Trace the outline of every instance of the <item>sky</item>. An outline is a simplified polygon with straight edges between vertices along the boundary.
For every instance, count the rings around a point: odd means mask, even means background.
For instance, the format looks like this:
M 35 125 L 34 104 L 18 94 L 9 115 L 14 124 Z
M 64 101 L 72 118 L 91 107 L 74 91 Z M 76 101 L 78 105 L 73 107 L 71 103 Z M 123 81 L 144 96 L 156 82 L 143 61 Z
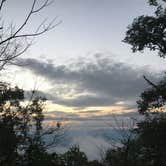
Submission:
M 165 68 L 165 60 L 158 57 L 156 52 L 150 52 L 146 49 L 144 53 L 132 53 L 130 46 L 122 42 L 124 38 L 127 27 L 135 17 L 143 14 L 145 15 L 152 14 L 154 9 L 149 7 L 146 0 L 55 0 L 55 2 L 33 17 L 27 26 L 23 31 L 33 32 L 34 28 L 46 17 L 50 21 L 56 17 L 55 23 L 61 22 L 57 27 L 45 34 L 35 39 L 35 42 L 29 50 L 17 60 L 24 66 L 19 67 L 13 66 L 8 66 L 4 72 L 11 73 L 6 75 L 5 79 L 24 88 L 27 92 L 36 88 L 39 95 L 47 96 L 48 102 L 46 116 L 46 120 L 50 123 L 57 120 L 65 121 L 70 127 L 69 133 L 70 145 L 78 143 L 83 150 L 92 158 L 97 158 L 97 154 L 98 146 L 109 147 L 110 143 L 105 136 L 116 135 L 113 127 L 111 127 L 114 120 L 114 114 L 119 118 L 119 122 L 130 118 L 138 116 L 136 112 L 137 108 L 136 102 L 139 98 L 140 93 L 148 87 L 147 83 L 143 79 L 143 75 L 148 76 L 151 80 L 156 81 L 161 77 Z M 21 24 L 25 17 L 32 3 L 32 0 L 8 0 L 2 12 L 7 24 L 13 22 L 17 25 Z M 66 145 L 61 145 L 58 149 L 65 149 Z M 43 0 L 39 0 L 39 5 L 42 1 Z

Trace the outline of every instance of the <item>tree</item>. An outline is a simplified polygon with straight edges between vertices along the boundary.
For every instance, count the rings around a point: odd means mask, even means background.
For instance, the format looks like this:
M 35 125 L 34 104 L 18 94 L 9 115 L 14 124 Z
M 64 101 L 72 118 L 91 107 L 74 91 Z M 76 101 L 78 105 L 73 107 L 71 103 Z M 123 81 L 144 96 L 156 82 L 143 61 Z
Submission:
M 88 161 L 87 157 L 84 152 L 81 152 L 79 146 L 75 146 L 71 147 L 64 155 L 63 153 L 63 158 L 65 165 L 66 166 L 86 166 L 88 165 Z
M 61 126 L 57 123 L 57 127 L 44 129 L 43 124 L 44 117 L 43 110 L 44 105 L 46 98 L 35 96 L 35 91 L 32 92 L 32 95 L 28 104 L 25 104 L 24 91 L 16 86 L 17 87 L 12 88 L 8 83 L 0 82 L 0 146 L 0 165 L 6 166 L 23 165 L 49 165 L 52 163 L 51 160 L 53 156 L 47 153 L 48 148 L 55 145 L 59 135 L 58 131 L 59 131 Z M 32 4 L 30 9 L 26 16 L 24 21 L 20 25 L 16 25 L 12 23 L 8 26 L 2 16 L 3 9 L 6 4 L 7 0 L 0 0 L 0 10 L 1 14 L 0 18 L 0 70 L 2 70 L 6 64 L 13 63 L 16 58 L 25 53 L 32 44 L 35 37 L 43 34 L 49 31 L 59 24 L 60 22 L 55 23 L 55 19 L 49 22 L 45 19 L 36 27 L 34 27 L 35 30 L 31 32 L 25 30 L 32 17 L 38 13 L 39 13 L 45 8 L 50 5 L 54 1 L 46 0 L 32 0 Z M 47 143 L 44 139 L 47 135 L 51 135 L 52 141 Z
M 139 51 L 143 51 L 145 48 L 149 48 L 152 51 L 158 51 L 158 55 L 161 57 L 165 57 L 166 55 L 166 5 L 165 7 L 166 0 L 149 0 L 149 5 L 150 5 L 156 8 L 155 12 L 153 16 L 143 16 L 145 15 L 139 16 L 140 17 L 134 19 L 133 23 L 128 28 L 124 42 L 128 43 L 128 44 L 132 45 L 132 48 L 133 52 Z M 166 97 L 166 80 L 165 78 L 161 81 L 156 84 L 155 84 L 146 77 L 144 75 L 144 78 L 150 86 L 152 87 L 142 93 L 137 103 L 138 105 L 138 111 L 142 114 L 146 114 L 146 115 L 150 112 L 159 112 L 163 110 L 165 105 Z
M 32 93 L 31 100 L 26 105 L 24 99 L 24 91 L 17 87 L 11 88 L 9 84 L 1 82 L 0 87 L 0 145 L 0 165 L 9 166 L 13 164 L 13 161 L 17 165 L 26 165 L 26 163 L 37 162 L 33 159 L 38 160 L 42 159 L 43 162 L 50 155 L 47 155 L 47 149 L 50 142 L 48 144 L 44 141 L 44 137 L 49 135 L 50 137 L 57 138 L 57 132 L 62 129 L 58 127 L 44 129 L 42 123 L 44 119 L 43 109 L 44 107 L 44 103 L 46 99 L 41 97 L 35 96 L 34 90 Z M 56 139 L 53 139 L 53 143 L 52 141 L 50 145 L 54 145 Z M 46 158 L 42 157 L 45 156 Z
M 18 100 L 22 100 L 24 98 L 23 91 L 17 87 L 13 88 L 14 89 L 10 88 L 8 84 L 4 83 L 1 82 L 0 87 L 0 110 L 1 114 L 0 119 L 0 130 L 1 134 L 0 139 L 0 163 L 6 164 L 10 161 L 13 161 L 13 157 L 14 159 L 17 155 L 17 144 L 18 146 L 19 142 L 22 142 L 21 135 L 22 134 L 16 134 L 15 130 L 17 131 L 21 128 L 20 123 L 21 119 L 17 116 L 17 112 L 14 109 L 14 107 L 17 107 L 19 110 L 20 105 L 18 102 Z
M 138 106 L 138 109 L 139 113 L 146 115 L 148 115 L 150 113 L 156 113 L 163 112 L 165 110 L 166 98 L 166 80 L 165 78 L 160 81 L 156 84 L 155 84 L 150 81 L 145 77 L 144 78 L 149 82 L 147 83 L 151 84 L 151 88 L 148 89 L 141 93 L 140 98 L 137 102 Z
M 88 164 L 88 166 L 104 166 L 102 163 L 96 160 L 92 160 L 94 161 L 89 161 Z
M 140 97 L 137 103 L 138 105 L 138 110 L 141 114 L 146 115 L 143 120 L 137 123 L 137 129 L 134 130 L 137 135 L 136 141 L 140 147 L 140 153 L 142 160 L 148 162 L 152 166 L 166 166 L 166 150 L 165 152 L 166 146 L 166 120 L 165 116 L 166 92 L 166 80 L 165 78 L 161 81 L 155 84 L 146 77 L 144 75 L 144 78 L 151 87 L 143 92 Z M 126 36 L 124 42 L 131 44 L 133 52 L 138 51 L 142 51 L 148 47 L 151 51 L 158 51 L 158 55 L 164 58 L 166 55 L 166 5 L 165 7 L 166 0 L 149 0 L 150 5 L 156 8 L 155 12 L 153 16 L 141 16 L 135 19 L 134 20 L 131 26 L 128 27 L 128 31 L 126 32 Z
M 133 22 L 128 28 L 125 39 L 123 41 L 131 45 L 132 47 L 133 52 L 139 51 L 143 51 L 146 48 L 150 49 L 152 51 L 158 51 L 158 54 L 159 56 L 164 58 L 166 55 L 166 13 L 165 0 L 149 0 L 149 4 L 152 6 L 156 8 L 155 12 L 153 16 L 145 16 L 143 15 L 136 18 L 135 18 Z
M 140 97 L 137 103 L 138 105 L 138 111 L 142 114 L 146 115 L 143 120 L 137 123 L 137 128 L 132 130 L 131 132 L 134 132 L 136 136 L 132 140 L 123 142 L 122 146 L 117 148 L 108 150 L 106 153 L 105 159 L 106 165 L 111 166 L 121 166 L 128 165 L 135 166 L 139 165 L 144 166 L 166 166 L 166 134 L 165 136 L 166 130 L 165 106 L 166 102 L 166 78 L 156 84 L 151 81 L 146 77 L 144 75 L 144 78 L 151 87 L 143 92 Z M 158 56 L 165 58 L 166 54 L 166 0 L 148 0 L 149 4 L 156 9 L 153 16 L 147 16 L 143 15 L 135 18 L 132 24 L 128 28 L 125 39 L 123 41 L 131 45 L 133 52 L 140 51 L 144 51 L 147 47 L 151 51 L 158 51 Z
M 151 161 L 152 165 L 155 166 L 165 166 L 166 164 L 166 123 L 166 115 L 164 114 L 161 115 L 153 117 L 149 117 L 144 120 L 145 121 L 140 122 L 137 124 L 138 128 L 134 130 L 136 131 L 138 136 L 136 141 L 139 143 L 140 147 L 140 154 L 141 154 L 144 161 Z
M 53 1 L 47 0 L 41 0 L 43 1 L 36 0 L 32 0 L 32 5 L 25 19 L 21 25 L 17 25 L 17 26 L 12 23 L 9 25 L 4 24 L 5 21 L 1 15 L 0 18 L 0 65 L 0 69 L 3 69 L 4 65 L 8 63 L 12 63 L 15 58 L 18 57 L 28 50 L 27 49 L 31 46 L 34 37 L 41 35 L 46 32 L 47 32 L 52 29 L 60 23 L 60 22 L 55 23 L 55 19 L 54 19 L 50 22 L 47 21 L 47 19 L 43 20 L 36 28 L 34 32 L 26 32 L 25 30 L 32 17 L 36 14 L 39 13 L 45 8 L 50 5 Z M 8 0 L 1 0 L 0 5 L 0 12 L 2 13 L 4 5 L 5 5 Z
M 104 162 L 106 166 L 148 166 L 148 162 L 144 160 L 143 160 L 141 152 L 141 146 L 137 140 L 138 135 L 136 134 L 134 129 L 133 129 L 129 132 L 133 135 L 135 135 L 135 137 L 129 138 L 125 135 L 124 136 L 122 139 L 124 139 L 120 142 L 117 142 L 121 145 L 108 149 L 105 154 L 104 161 L 102 162 Z

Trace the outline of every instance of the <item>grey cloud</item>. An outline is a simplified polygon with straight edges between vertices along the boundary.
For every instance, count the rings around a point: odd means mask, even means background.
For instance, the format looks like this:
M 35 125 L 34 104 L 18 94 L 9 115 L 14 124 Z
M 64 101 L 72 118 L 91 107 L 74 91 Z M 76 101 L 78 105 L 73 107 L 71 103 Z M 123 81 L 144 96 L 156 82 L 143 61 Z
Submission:
M 101 110 L 89 110 L 85 111 L 80 111 L 78 112 L 82 114 L 93 113 L 99 113 L 103 111 Z
M 53 87 L 51 92 L 48 92 L 47 96 L 55 102 L 55 103 L 68 106 L 75 107 L 101 106 L 107 106 L 116 105 L 117 102 L 124 102 L 123 106 L 127 108 L 133 108 L 136 100 L 141 92 L 147 87 L 147 83 L 143 79 L 142 75 L 146 75 L 154 81 L 157 77 L 147 69 L 149 68 L 134 68 L 123 63 L 115 62 L 110 59 L 100 55 L 95 57 L 94 61 L 90 63 L 83 60 L 79 63 L 73 64 L 73 66 L 76 66 L 75 69 L 70 67 L 70 65 L 64 65 L 56 66 L 50 63 L 43 62 L 35 59 L 20 59 L 20 63 L 24 65 L 25 63 L 27 69 L 31 70 L 34 74 L 42 76 L 46 79 L 53 84 L 56 84 L 56 87 Z M 56 94 L 51 94 L 55 91 L 60 92 L 59 94 L 66 94 L 71 93 L 77 96 L 69 99 L 66 99 L 61 96 Z M 65 87 L 62 85 L 69 85 Z M 59 84 L 57 87 L 57 82 Z M 86 92 L 88 94 L 83 94 Z
M 52 94 L 39 91 L 37 91 L 36 94 L 37 95 L 44 97 L 48 98 L 47 99 L 52 101 L 53 103 L 62 105 L 70 107 L 76 107 L 83 108 L 91 106 L 107 106 L 115 104 L 116 100 L 117 102 L 118 100 L 112 97 L 106 97 L 100 96 L 88 95 L 84 95 L 74 98 L 70 99 L 66 99 L 59 96 L 57 96 Z
M 57 98 L 59 99 L 54 99 L 54 102 L 58 104 L 65 105 L 71 107 L 84 107 L 95 106 L 93 107 L 98 106 L 104 106 L 113 105 L 115 103 L 115 99 L 110 97 L 110 98 L 100 96 L 96 96 L 84 95 L 85 96 L 81 96 L 77 98 L 71 99 L 63 99 Z
M 71 113 L 60 111 L 56 111 L 58 110 L 51 112 L 45 112 L 45 120 L 49 121 L 53 121 L 54 119 L 54 121 L 69 120 L 79 120 L 80 118 L 80 116 L 79 115 L 75 113 Z

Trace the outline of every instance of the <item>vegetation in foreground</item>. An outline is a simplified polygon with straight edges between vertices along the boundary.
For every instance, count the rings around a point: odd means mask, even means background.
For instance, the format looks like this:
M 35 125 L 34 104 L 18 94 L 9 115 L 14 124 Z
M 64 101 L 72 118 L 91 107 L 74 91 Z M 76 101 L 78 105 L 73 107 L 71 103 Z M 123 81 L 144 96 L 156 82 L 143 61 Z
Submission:
M 129 134 L 122 138 L 121 142 L 121 146 L 112 149 L 108 149 L 101 161 L 88 161 L 88 157 L 85 153 L 80 151 L 79 146 L 73 146 L 65 154 L 52 153 L 48 153 L 49 148 L 56 144 L 56 139 L 58 139 L 58 134 L 61 128 L 58 124 L 57 127 L 44 129 L 43 126 L 44 117 L 43 110 L 45 99 L 40 97 L 35 96 L 33 91 L 31 99 L 28 104 L 22 104 L 24 100 L 24 91 L 18 87 L 12 88 L 7 84 L 1 83 L 0 91 L 1 97 L 0 110 L 1 114 L 0 119 L 0 130 L 1 134 L 0 139 L 0 165 L 7 166 L 34 166 L 38 165 L 63 166 L 112 166 L 166 166 L 166 131 L 166 114 L 163 112 L 150 112 L 150 105 L 158 101 L 158 97 L 154 102 L 145 97 L 144 94 L 150 94 L 154 91 L 154 87 L 142 93 L 142 99 L 138 102 L 140 109 L 145 107 L 140 107 L 145 103 L 149 105 L 143 121 L 137 122 L 137 127 L 131 130 Z M 53 138 L 51 142 L 45 142 L 44 139 L 45 135 Z M 161 103 L 161 95 L 159 95 L 160 101 Z M 162 104 L 164 102 L 163 98 Z
M 57 133 L 60 129 L 58 125 L 55 129 L 50 128 L 46 131 L 43 127 L 44 114 L 43 113 L 43 107 L 45 99 L 41 97 L 35 96 L 33 91 L 29 102 L 26 106 L 22 104 L 24 97 L 24 91 L 18 87 L 12 88 L 8 84 L 1 82 L 0 87 L 0 165 L 5 166 L 43 166 L 97 166 L 166 166 L 166 115 L 165 111 L 166 93 L 166 78 L 156 84 L 155 84 L 146 77 L 144 77 L 151 87 L 142 93 L 138 102 L 138 111 L 144 117 L 143 121 L 137 122 L 136 128 L 131 129 L 129 136 L 124 137 L 121 141 L 121 146 L 107 150 L 104 157 L 101 161 L 88 161 L 88 158 L 83 151 L 82 153 L 78 146 L 74 146 L 65 153 L 64 154 L 48 153 L 48 147 L 54 144 L 54 141 L 49 143 L 44 141 L 43 136 L 48 135 L 54 138 L 57 138 Z M 166 15 L 165 0 L 149 0 L 150 5 L 156 8 L 156 10 L 153 16 L 141 16 L 135 19 L 132 24 L 128 29 L 124 42 L 131 44 L 133 51 L 143 51 L 146 47 L 152 51 L 158 51 L 158 55 L 161 57 L 165 57 L 166 53 Z M 19 40 L 15 39 L 26 39 L 29 37 L 39 35 L 47 31 L 52 27 L 48 26 L 35 34 L 29 35 L 30 34 L 19 35 L 22 30 L 31 16 L 47 5 L 48 1 L 42 6 L 35 10 L 34 7 L 37 0 L 34 0 L 34 4 L 30 13 L 30 14 L 20 28 L 19 28 L 11 34 L 3 34 L 4 31 L 1 31 L 0 52 L 1 50 L 1 70 L 8 63 L 16 57 L 22 54 L 30 45 L 25 42 L 21 44 L 25 47 L 20 47 Z M 6 0 L 1 0 L 0 10 L 1 10 Z

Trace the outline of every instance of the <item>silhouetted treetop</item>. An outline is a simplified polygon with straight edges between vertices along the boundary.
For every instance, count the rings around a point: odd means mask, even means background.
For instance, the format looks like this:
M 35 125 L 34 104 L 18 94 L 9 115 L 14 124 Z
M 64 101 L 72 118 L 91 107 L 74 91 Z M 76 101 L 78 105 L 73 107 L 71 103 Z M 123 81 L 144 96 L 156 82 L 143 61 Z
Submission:
M 158 112 L 162 112 L 166 103 L 166 79 L 163 79 L 163 80 L 156 84 L 152 83 L 153 84 L 151 88 L 148 89 L 141 93 L 140 99 L 137 101 L 138 107 L 138 109 L 139 113 L 143 114 L 147 114 L 151 112 L 156 112 L 156 113 Z
M 161 57 L 165 57 L 166 55 L 166 13 L 165 0 L 160 1 L 156 0 L 149 0 L 149 4 L 153 6 L 155 6 L 156 9 L 153 16 L 147 16 L 143 15 L 138 17 L 134 19 L 133 23 L 129 26 L 128 25 L 128 30 L 127 30 L 125 39 L 123 41 L 131 45 L 132 47 L 132 51 L 134 52 L 138 51 L 142 51 L 146 48 L 150 49 L 152 51 L 158 51 L 158 55 Z
M 155 6 L 160 6 L 161 1 L 162 2 L 166 2 L 166 0 L 150 0 L 148 1 L 150 5 Z

